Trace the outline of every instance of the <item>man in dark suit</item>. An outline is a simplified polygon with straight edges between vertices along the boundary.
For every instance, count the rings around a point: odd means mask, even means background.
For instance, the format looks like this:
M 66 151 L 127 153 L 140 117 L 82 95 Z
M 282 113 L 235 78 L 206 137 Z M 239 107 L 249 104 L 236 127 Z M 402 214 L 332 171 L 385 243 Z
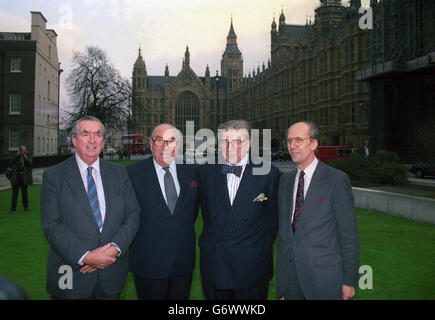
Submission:
M 212 164 L 204 165 L 199 168 L 200 177 L 199 181 L 201 205 L 204 226 L 203 231 L 199 239 L 200 253 L 200 267 L 205 297 L 210 300 L 221 299 L 267 299 L 269 282 L 273 275 L 273 252 L 272 245 L 276 236 L 278 225 L 277 191 L 280 175 L 278 169 L 272 165 L 267 174 L 259 175 L 255 174 L 256 165 L 251 164 L 248 153 L 251 143 L 249 136 L 249 124 L 243 120 L 233 120 L 220 125 L 222 154 L 225 160 L 225 164 Z
M 97 118 L 88 116 L 77 121 L 72 133 L 72 141 L 77 153 L 58 165 L 44 171 L 41 193 L 41 210 L 42 226 L 50 246 L 50 250 L 47 262 L 47 290 L 53 299 L 118 299 L 127 279 L 128 269 L 128 257 L 126 253 L 137 231 L 139 220 L 139 208 L 126 169 L 98 158 L 104 146 L 104 126 Z
M 195 239 L 194 223 L 197 217 L 198 210 L 197 189 L 198 184 L 195 167 L 190 165 L 176 164 L 174 159 L 180 136 L 178 130 L 170 124 L 161 124 L 154 129 L 150 138 L 151 157 L 127 167 L 141 209 L 139 231 L 132 245 L 130 253 L 130 270 L 134 275 L 134 280 L 138 298 L 148 300 L 173 299 L 188 299 L 191 285 L 193 268 L 195 263 Z
M 276 291 L 278 297 L 282 299 L 349 299 L 353 297 L 358 280 L 359 256 L 359 243 L 352 191 L 348 176 L 344 173 L 318 161 L 314 153 L 318 145 L 318 130 L 313 122 L 299 122 L 290 127 L 287 134 L 287 146 L 293 162 L 297 164 L 297 170 L 284 175 L 280 181 L 278 197 L 279 205 L 279 232 Z

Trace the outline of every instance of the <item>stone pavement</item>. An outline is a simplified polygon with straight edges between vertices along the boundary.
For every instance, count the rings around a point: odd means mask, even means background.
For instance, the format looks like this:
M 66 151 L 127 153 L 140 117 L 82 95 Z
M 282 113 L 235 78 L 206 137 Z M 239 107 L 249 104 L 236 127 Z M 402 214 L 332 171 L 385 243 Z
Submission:
M 32 170 L 33 178 L 33 183 L 36 184 L 42 184 L 42 175 L 45 168 L 36 168 Z M 9 189 L 11 186 L 10 181 L 6 178 L 5 174 L 0 174 L 0 191 Z

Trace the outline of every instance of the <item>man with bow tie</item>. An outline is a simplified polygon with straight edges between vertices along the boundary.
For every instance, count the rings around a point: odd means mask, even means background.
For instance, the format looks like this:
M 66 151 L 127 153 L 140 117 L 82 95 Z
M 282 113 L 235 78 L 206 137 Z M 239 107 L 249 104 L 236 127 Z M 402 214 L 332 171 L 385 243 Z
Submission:
M 199 168 L 199 179 L 200 197 L 203 220 L 203 231 L 199 239 L 200 255 L 200 268 L 205 298 L 211 300 L 236 300 L 267 299 L 269 282 L 273 275 L 273 252 L 272 245 L 276 236 L 278 225 L 277 191 L 280 175 L 278 170 L 274 165 L 266 175 L 255 175 L 253 169 L 258 166 L 250 163 L 249 152 L 251 144 L 248 123 L 243 120 L 231 120 L 219 126 L 220 140 L 220 145 L 225 164 L 206 164 Z

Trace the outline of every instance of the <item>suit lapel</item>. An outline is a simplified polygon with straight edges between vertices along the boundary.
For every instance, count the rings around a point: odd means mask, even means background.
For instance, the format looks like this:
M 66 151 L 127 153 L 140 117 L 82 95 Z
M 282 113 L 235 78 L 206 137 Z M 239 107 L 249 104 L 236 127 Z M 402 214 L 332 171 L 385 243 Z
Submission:
M 233 203 L 233 207 L 237 205 L 239 201 L 245 202 L 248 200 L 243 198 L 243 195 L 248 195 L 250 187 L 254 186 L 254 183 L 252 183 L 253 178 L 252 173 L 252 168 L 253 168 L 252 164 L 248 163 L 246 166 L 241 180 Z
M 146 163 L 146 171 L 150 176 L 150 181 L 153 186 L 148 190 L 155 190 L 157 194 L 156 195 L 160 203 L 160 206 L 165 209 L 161 211 L 165 212 L 165 214 L 170 216 L 172 215 L 168 207 L 164 197 L 163 194 L 159 181 L 152 157 L 150 157 L 148 163 Z M 147 179 L 143 181 L 148 181 L 148 179 Z M 144 188 L 145 191 L 148 188 Z M 175 214 L 175 209 L 174 212 Z
M 103 227 L 103 232 L 104 232 L 106 225 L 107 227 L 111 219 L 112 213 L 112 202 L 114 190 L 115 183 L 112 183 L 110 172 L 109 173 L 110 168 L 109 168 L 104 160 L 100 159 L 100 174 L 102 182 L 104 192 L 105 204 L 106 204 L 105 217 Z M 98 227 L 97 223 L 96 226 Z
M 323 164 L 319 161 L 317 166 L 313 174 L 304 202 L 303 211 L 301 217 L 299 221 L 300 226 L 299 227 L 302 234 L 305 228 L 303 226 L 309 222 L 312 217 L 313 211 L 311 207 L 315 202 L 322 194 L 322 190 L 325 190 L 323 185 L 325 180 L 324 175 L 324 168 Z
M 222 171 L 223 165 L 221 164 L 217 165 L 214 165 L 215 171 L 215 178 L 216 176 L 215 182 L 217 186 L 216 190 L 222 190 L 222 192 L 219 192 L 215 195 L 219 198 L 217 198 L 217 203 L 223 203 L 227 209 L 229 209 L 231 206 L 229 195 L 227 180 L 226 174 L 222 174 Z M 225 212 L 228 212 L 228 210 L 225 210 Z
M 295 170 L 291 173 L 289 173 L 289 176 L 287 184 L 284 188 L 288 195 L 283 197 L 284 201 L 283 206 L 284 221 L 283 222 L 286 227 L 285 228 L 290 232 L 286 233 L 291 237 L 293 237 L 293 233 L 291 230 L 292 217 L 294 208 L 294 200 L 293 198 L 295 178 L 296 179 L 297 170 Z
M 185 191 L 185 186 L 187 177 L 186 175 L 187 171 L 186 173 L 187 167 L 186 169 L 185 165 L 176 165 L 177 178 L 180 188 L 180 193 L 179 193 L 177 201 L 173 214 L 174 216 L 177 212 L 177 208 L 181 205 L 179 204 L 182 203 L 182 198 L 184 197 Z

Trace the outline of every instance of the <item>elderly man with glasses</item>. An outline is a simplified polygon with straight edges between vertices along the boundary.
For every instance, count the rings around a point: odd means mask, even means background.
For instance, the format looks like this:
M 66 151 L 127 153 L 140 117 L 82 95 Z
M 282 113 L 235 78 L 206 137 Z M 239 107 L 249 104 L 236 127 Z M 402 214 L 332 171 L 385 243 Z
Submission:
M 128 172 L 140 206 L 140 223 L 139 230 L 130 250 L 130 270 L 134 275 L 134 280 L 138 298 L 144 300 L 188 299 L 189 295 L 195 258 L 195 238 L 194 223 L 198 212 L 196 168 L 192 165 L 176 164 L 175 159 L 177 148 L 180 142 L 180 133 L 175 127 L 169 124 L 160 124 L 154 129 L 150 138 L 150 148 L 153 156 L 127 167 Z
M 200 255 L 200 268 L 205 298 L 209 300 L 250 300 L 267 299 L 269 282 L 273 275 L 273 252 L 272 245 L 276 236 L 278 225 L 277 191 L 280 175 L 278 169 L 272 165 L 266 174 L 256 176 L 254 168 L 259 166 L 251 163 L 248 153 L 251 145 L 248 122 L 242 120 L 233 120 L 220 125 L 220 145 L 225 164 L 209 164 L 199 167 L 199 183 L 202 215 L 204 223 L 203 231 L 199 239 Z

